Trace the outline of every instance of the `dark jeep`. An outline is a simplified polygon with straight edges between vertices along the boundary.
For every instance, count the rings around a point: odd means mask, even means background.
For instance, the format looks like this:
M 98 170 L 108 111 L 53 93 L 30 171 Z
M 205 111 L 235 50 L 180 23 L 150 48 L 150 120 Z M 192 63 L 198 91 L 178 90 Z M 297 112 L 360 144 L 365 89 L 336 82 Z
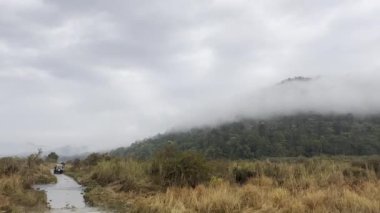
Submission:
M 58 164 L 57 163 L 54 167 L 54 174 L 62 174 L 64 171 L 64 164 L 62 163 Z

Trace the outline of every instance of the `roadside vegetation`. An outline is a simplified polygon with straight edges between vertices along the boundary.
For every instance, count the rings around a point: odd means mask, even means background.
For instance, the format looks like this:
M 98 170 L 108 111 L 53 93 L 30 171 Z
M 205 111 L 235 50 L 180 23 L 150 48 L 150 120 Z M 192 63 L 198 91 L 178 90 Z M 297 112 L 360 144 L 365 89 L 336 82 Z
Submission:
M 43 212 L 47 207 L 46 195 L 42 192 L 32 189 L 33 184 L 42 184 L 56 182 L 55 177 L 50 172 L 50 167 L 42 160 L 40 150 L 37 154 L 33 154 L 26 158 L 8 157 L 0 158 L 0 212 Z
M 160 150 L 149 160 L 141 160 L 112 157 L 106 154 L 92 154 L 83 160 L 75 160 L 71 162 L 69 174 L 87 187 L 85 197 L 88 202 L 94 205 L 120 212 L 270 212 L 380 212 L 380 156 L 362 157 L 321 157 L 271 158 L 264 160 L 206 160 L 200 153 L 185 151 L 179 151 L 173 146 L 167 146 Z

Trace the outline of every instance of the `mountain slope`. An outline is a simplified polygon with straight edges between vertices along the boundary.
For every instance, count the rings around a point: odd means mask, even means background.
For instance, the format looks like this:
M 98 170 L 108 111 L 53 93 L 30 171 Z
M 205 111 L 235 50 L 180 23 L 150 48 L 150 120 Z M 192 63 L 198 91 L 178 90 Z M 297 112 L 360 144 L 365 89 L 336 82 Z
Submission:
M 225 124 L 215 127 L 211 127 L 197 128 L 182 132 L 173 132 L 155 136 L 155 137 L 136 142 L 129 147 L 116 149 L 111 152 L 112 155 L 123 156 L 133 156 L 139 158 L 149 158 L 158 149 L 169 143 L 174 144 L 181 150 L 195 150 L 204 154 L 209 158 L 245 159 L 267 157 L 304 156 L 311 156 L 324 154 L 329 155 L 365 155 L 380 154 L 380 115 L 364 117 L 356 117 L 350 114 L 338 115 L 326 115 L 309 113 L 290 116 L 283 116 L 265 120 L 256 120 L 248 119 Z

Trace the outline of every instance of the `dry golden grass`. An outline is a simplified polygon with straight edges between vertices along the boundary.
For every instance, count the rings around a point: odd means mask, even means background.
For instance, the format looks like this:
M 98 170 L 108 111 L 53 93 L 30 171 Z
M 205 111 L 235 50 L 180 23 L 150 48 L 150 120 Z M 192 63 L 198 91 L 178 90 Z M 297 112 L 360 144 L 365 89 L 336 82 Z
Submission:
M 9 198 L 5 196 L 0 194 L 0 209 L 3 209 L 10 205 Z
M 373 162 L 363 158 L 350 159 L 346 158 L 324 158 L 298 159 L 276 159 L 269 161 L 213 161 L 210 168 L 212 177 L 207 181 L 195 187 L 166 187 L 155 185 L 150 176 L 149 169 L 149 162 L 140 162 L 129 159 L 125 160 L 112 160 L 101 162 L 97 165 L 73 172 L 78 177 L 89 186 L 86 195 L 87 200 L 95 205 L 121 212 L 166 212 L 170 213 L 199 212 L 283 212 L 380 212 L 380 161 L 377 157 Z M 236 171 L 249 171 L 252 177 L 243 182 L 237 180 Z M 140 191 L 139 188 L 146 188 Z
M 209 183 L 192 188 L 171 187 L 164 192 L 159 192 L 149 197 L 141 197 L 133 204 L 134 212 L 260 212 L 374 212 L 380 212 L 380 182 L 374 170 L 353 168 L 350 162 L 320 159 L 297 163 L 293 162 L 289 163 L 281 162 L 277 163 L 263 162 L 235 162 L 231 165 L 248 168 L 255 172 L 255 176 L 242 185 L 218 178 L 212 178 Z
M 134 208 L 134 212 L 240 212 L 374 212 L 380 212 L 380 181 L 374 182 L 364 183 L 354 188 L 348 186 L 342 187 L 329 186 L 321 189 L 311 188 L 295 192 L 283 187 L 269 186 L 270 181 L 265 180 L 257 180 L 265 183 L 262 185 L 255 185 L 251 182 L 241 186 L 224 182 L 217 186 L 207 186 L 201 185 L 194 188 L 168 188 L 165 193 L 158 193 L 147 198 L 142 198 L 136 201 Z
M 0 159 L 1 170 L 0 175 L 0 212 L 43 212 L 46 208 L 46 195 L 42 192 L 36 191 L 31 188 L 32 184 L 55 182 L 56 180 L 54 176 L 50 174 L 50 169 L 47 165 L 41 164 L 32 166 L 28 165 L 26 160 L 7 158 L 5 159 Z

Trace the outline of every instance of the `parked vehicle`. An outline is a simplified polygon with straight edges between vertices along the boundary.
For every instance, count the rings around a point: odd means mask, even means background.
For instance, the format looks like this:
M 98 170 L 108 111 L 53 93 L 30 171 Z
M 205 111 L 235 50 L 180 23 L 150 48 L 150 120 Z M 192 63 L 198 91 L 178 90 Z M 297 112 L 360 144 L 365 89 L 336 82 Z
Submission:
M 56 164 L 54 168 L 54 174 L 62 174 L 64 172 L 64 168 L 65 164 L 63 163 L 58 163 L 60 164 Z

